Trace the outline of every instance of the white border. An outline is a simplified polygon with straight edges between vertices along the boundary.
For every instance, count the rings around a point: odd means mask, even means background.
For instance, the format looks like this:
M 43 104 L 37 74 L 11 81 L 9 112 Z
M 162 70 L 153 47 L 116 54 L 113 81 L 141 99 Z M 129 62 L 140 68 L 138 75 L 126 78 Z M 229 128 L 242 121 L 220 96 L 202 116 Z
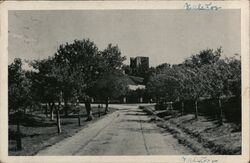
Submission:
M 184 4 L 187 2 L 194 4 L 200 3 L 202 4 L 211 2 L 215 5 L 222 7 L 222 9 L 241 9 L 241 42 L 242 76 L 242 133 L 243 137 L 242 142 L 242 155 L 233 156 L 227 155 L 219 155 L 205 156 L 208 158 L 219 161 L 216 163 L 247 163 L 249 160 L 249 128 L 250 124 L 249 103 L 249 51 L 249 1 L 240 1 L 166 1 L 120 1 L 115 2 L 107 1 L 59 1 L 15 1 L 11 1 L 0 3 L 0 26 L 0 101 L 0 161 L 3 162 L 63 162 L 138 162 L 160 162 L 183 163 L 182 156 L 165 156 L 161 155 L 155 156 L 59 156 L 8 156 L 8 128 L 7 124 L 8 120 L 8 102 L 7 98 L 8 93 L 7 82 L 8 78 L 7 74 L 8 60 L 8 10 L 73 10 L 96 9 L 103 9 L 101 10 L 110 9 L 184 9 Z M 184 156 L 188 158 L 200 158 L 206 155 L 193 156 Z

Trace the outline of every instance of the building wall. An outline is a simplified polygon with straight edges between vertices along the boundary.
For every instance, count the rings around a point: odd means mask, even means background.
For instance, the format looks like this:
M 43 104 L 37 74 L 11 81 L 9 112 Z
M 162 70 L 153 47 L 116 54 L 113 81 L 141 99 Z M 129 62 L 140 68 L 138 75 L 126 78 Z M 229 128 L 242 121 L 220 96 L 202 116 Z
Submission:
M 130 60 L 130 67 L 133 68 L 139 68 L 140 67 L 149 68 L 149 57 L 137 57 L 135 58 L 131 57 Z
M 136 64 L 137 66 L 136 62 L 136 58 L 130 57 L 130 67 L 132 68 L 136 68 Z

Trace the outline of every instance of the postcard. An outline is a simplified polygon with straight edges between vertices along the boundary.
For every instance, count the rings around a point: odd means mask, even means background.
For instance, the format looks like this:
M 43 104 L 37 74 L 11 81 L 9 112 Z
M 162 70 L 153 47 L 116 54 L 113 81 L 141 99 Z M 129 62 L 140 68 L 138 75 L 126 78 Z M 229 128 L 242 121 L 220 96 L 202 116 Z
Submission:
M 124 162 L 199 163 L 249 163 L 249 130 L 250 126 L 249 89 L 249 1 L 240 1 L 6 1 L 1 3 L 0 54 L 0 132 L 0 161 L 4 163 L 19 162 Z

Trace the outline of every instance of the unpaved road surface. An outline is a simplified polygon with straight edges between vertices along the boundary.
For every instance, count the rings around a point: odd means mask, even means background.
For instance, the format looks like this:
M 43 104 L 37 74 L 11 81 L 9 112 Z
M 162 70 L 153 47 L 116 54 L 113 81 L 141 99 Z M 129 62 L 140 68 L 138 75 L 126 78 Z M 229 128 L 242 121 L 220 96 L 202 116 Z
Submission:
M 140 110 L 137 105 L 112 105 L 112 107 L 120 108 L 119 110 L 89 125 L 71 137 L 67 138 L 62 141 L 39 152 L 37 155 L 175 155 L 192 154 L 191 150 L 178 143 L 178 141 L 170 134 L 158 127 L 152 122 L 150 122 L 150 117 Z

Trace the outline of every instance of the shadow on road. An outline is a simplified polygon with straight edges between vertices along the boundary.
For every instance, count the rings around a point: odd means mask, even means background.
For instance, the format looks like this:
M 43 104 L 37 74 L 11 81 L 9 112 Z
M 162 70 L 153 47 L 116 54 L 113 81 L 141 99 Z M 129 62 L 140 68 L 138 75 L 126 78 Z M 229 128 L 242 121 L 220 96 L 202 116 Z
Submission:
M 131 119 L 125 119 L 120 121 L 121 122 L 131 122 L 144 123 L 150 123 L 151 122 L 150 118 L 149 120 L 145 120 Z
M 140 132 L 147 133 L 160 133 L 160 131 L 154 128 L 141 128 L 143 129 L 139 128 L 118 128 L 121 130 L 125 130 L 131 132 L 137 132 L 142 133 Z
M 148 116 L 145 114 L 141 114 L 137 113 L 133 114 L 131 113 L 127 113 L 124 115 L 137 116 Z

